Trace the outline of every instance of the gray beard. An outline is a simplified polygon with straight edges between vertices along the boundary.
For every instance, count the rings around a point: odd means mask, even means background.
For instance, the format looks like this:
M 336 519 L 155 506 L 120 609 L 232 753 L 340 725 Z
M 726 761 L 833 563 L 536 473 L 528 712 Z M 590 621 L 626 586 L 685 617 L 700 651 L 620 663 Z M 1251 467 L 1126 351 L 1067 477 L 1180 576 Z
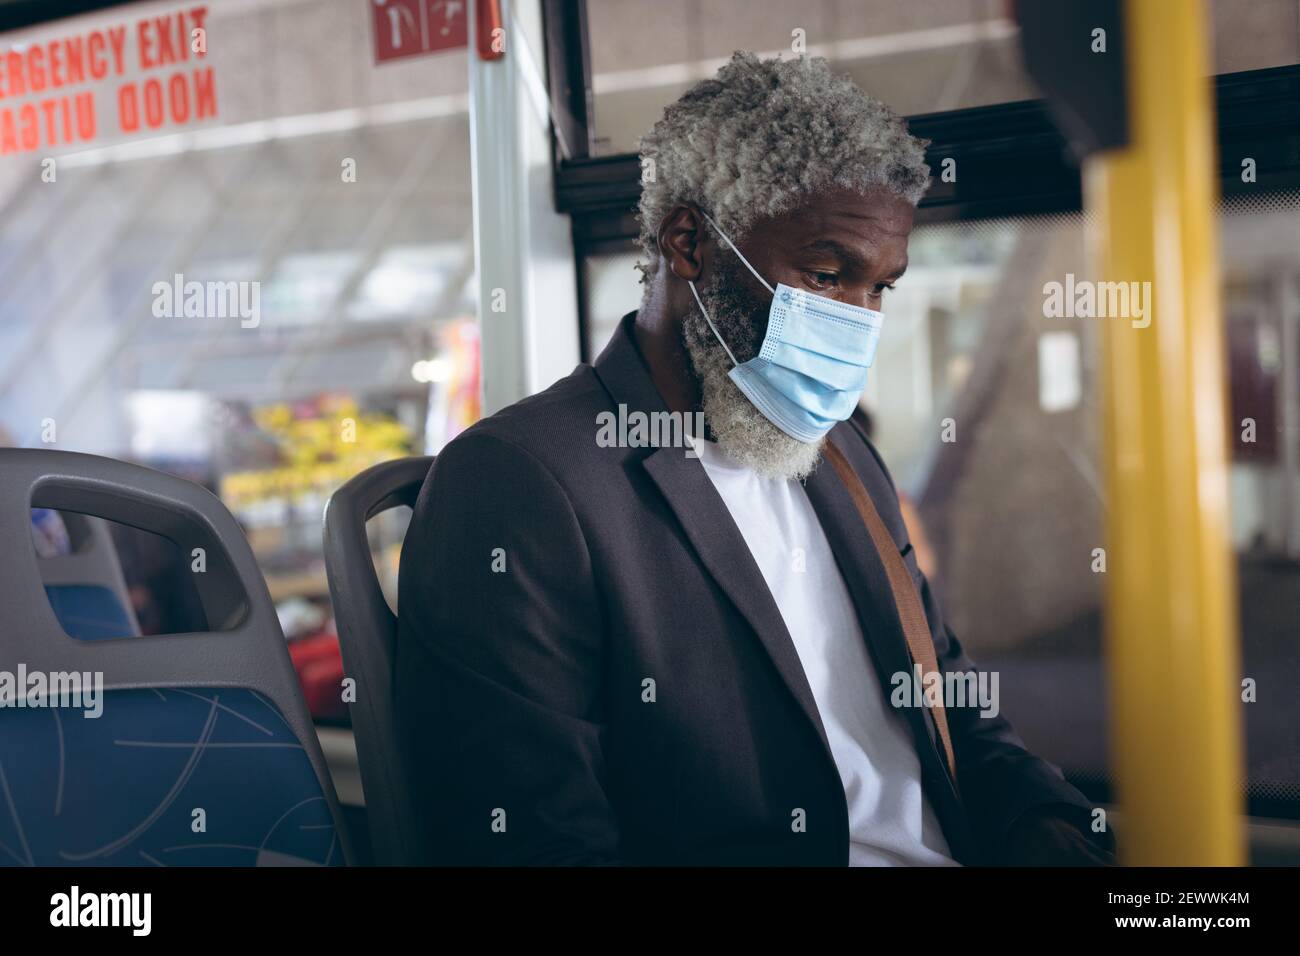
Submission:
M 692 305 L 682 324 L 684 345 L 701 388 L 703 415 L 719 446 L 733 458 L 765 477 L 802 480 L 814 471 L 820 457 L 821 441 L 806 443 L 796 440 L 774 425 L 750 402 L 728 376 L 733 364 L 696 305 Z M 697 286 L 699 296 L 718 330 L 741 364 L 759 354 L 765 330 L 760 305 L 750 301 L 742 294 L 738 264 L 722 259 L 708 284 Z

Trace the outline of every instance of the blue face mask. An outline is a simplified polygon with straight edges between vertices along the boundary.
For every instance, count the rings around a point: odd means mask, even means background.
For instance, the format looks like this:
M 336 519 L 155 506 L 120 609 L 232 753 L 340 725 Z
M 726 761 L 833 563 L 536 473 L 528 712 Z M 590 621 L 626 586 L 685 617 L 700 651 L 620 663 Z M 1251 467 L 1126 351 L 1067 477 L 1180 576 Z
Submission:
M 810 444 L 821 439 L 836 423 L 850 417 L 867 382 L 867 369 L 871 366 L 883 324 L 884 314 L 780 284 L 773 290 L 711 218 L 704 215 L 760 283 L 773 294 L 766 334 L 758 355 L 745 363 L 738 363 L 705 309 L 693 282 L 688 283 L 709 326 L 734 364 L 728 376 L 763 416 L 794 439 Z

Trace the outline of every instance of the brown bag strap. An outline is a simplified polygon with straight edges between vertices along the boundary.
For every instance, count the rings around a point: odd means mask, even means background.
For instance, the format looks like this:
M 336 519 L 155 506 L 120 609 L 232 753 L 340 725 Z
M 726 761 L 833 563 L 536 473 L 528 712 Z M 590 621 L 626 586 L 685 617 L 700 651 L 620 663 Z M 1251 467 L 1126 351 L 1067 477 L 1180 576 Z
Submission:
M 899 615 L 913 664 L 921 667 L 923 676 L 939 671 L 935 648 L 921 600 L 902 557 L 863 483 L 842 453 L 828 438 L 823 444 L 822 451 L 846 488 L 869 533 L 871 540 L 885 567 L 889 584 Z M 931 708 L 951 779 L 956 786 L 956 763 L 941 693 L 939 701 Z

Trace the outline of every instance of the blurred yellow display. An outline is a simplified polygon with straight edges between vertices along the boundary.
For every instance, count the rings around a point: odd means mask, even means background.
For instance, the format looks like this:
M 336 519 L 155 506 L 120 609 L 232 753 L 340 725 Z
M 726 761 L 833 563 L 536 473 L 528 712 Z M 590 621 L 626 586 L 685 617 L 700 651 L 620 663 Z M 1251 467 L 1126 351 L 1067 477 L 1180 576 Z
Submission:
M 291 499 L 305 494 L 331 491 L 355 474 L 376 463 L 409 454 L 411 440 L 407 429 L 389 415 L 362 412 L 350 398 L 320 400 L 315 415 L 304 415 L 292 405 L 276 404 L 257 409 L 253 417 L 259 427 L 278 442 L 283 465 L 272 468 L 229 473 L 221 480 L 221 497 L 234 511 L 268 499 Z

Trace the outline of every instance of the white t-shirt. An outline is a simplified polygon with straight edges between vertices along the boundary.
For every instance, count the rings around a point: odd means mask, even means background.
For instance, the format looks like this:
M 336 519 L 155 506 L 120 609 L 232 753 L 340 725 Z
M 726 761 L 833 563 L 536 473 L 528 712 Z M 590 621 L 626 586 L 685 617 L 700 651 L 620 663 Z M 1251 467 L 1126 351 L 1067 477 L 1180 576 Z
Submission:
M 802 484 L 795 480 L 765 478 L 728 456 L 716 443 L 697 439 L 695 445 L 701 462 L 741 532 L 773 596 L 795 646 L 814 697 L 846 795 L 850 837 L 849 865 L 956 865 L 922 787 L 919 757 L 904 716 L 887 705 L 849 594 L 823 530 Z

